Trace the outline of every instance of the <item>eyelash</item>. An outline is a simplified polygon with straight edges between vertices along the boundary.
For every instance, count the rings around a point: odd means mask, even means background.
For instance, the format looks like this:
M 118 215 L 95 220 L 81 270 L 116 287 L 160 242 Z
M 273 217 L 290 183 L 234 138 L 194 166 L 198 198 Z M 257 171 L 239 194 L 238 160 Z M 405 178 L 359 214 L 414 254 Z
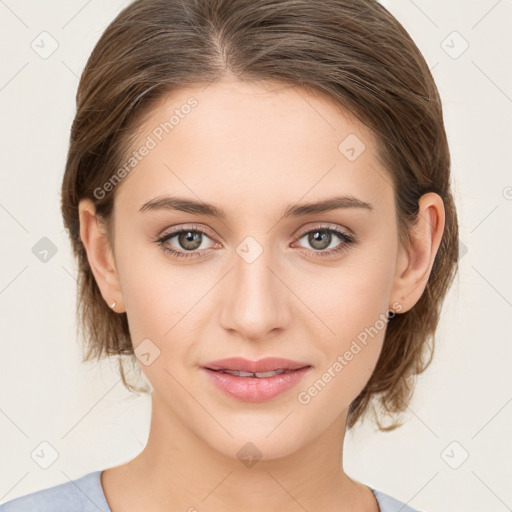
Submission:
M 297 241 L 309 234 L 319 231 L 325 231 L 334 234 L 343 241 L 336 248 L 332 248 L 328 250 L 311 250 L 315 255 L 314 257 L 324 258 L 336 254 L 340 254 L 347 250 L 349 246 L 357 243 L 357 239 L 352 235 L 328 226 L 319 226 L 304 232 L 297 238 Z M 196 257 L 198 254 L 203 255 L 207 249 L 184 252 L 172 249 L 165 243 L 183 232 L 197 232 L 201 233 L 209 238 L 208 233 L 196 226 L 190 226 L 166 234 L 155 240 L 165 252 L 170 253 L 173 257 L 182 258 Z

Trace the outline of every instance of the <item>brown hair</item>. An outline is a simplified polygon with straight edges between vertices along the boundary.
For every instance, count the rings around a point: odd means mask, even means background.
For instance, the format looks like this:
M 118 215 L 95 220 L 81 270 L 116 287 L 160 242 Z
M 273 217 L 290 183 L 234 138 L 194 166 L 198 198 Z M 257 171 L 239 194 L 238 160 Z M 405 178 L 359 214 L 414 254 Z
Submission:
M 77 313 L 88 351 L 83 361 L 117 354 L 122 381 L 130 391 L 141 391 L 126 381 L 123 363 L 125 355 L 137 367 L 125 313 L 119 314 L 110 310 L 101 295 L 90 268 L 79 234 L 78 203 L 83 198 L 91 198 L 99 215 L 109 226 L 116 189 L 100 198 L 93 192 L 108 181 L 130 152 L 136 127 L 156 102 L 172 91 L 190 85 L 205 84 L 228 75 L 243 81 L 270 80 L 318 91 L 352 114 L 376 134 L 378 155 L 388 171 L 394 186 L 400 240 L 406 244 L 410 229 L 418 214 L 418 199 L 426 192 L 435 192 L 443 198 L 446 217 L 444 234 L 424 293 L 412 309 L 389 319 L 382 351 L 375 370 L 366 386 L 350 406 L 348 420 L 349 429 L 372 406 L 380 429 L 390 429 L 398 425 L 396 414 L 405 410 L 411 398 L 415 376 L 423 371 L 431 362 L 435 333 L 444 297 L 457 271 L 458 255 L 458 228 L 456 211 L 450 188 L 450 157 L 439 94 L 431 73 L 421 53 L 405 29 L 381 4 L 374 0 L 136 0 L 122 11 L 103 33 L 90 56 L 81 77 L 76 98 L 77 110 L 71 131 L 70 144 L 62 187 L 62 212 L 78 264 L 78 296 Z M 396 420 L 385 428 L 378 419 L 383 413 Z M 113 247 L 113 232 L 109 229 L 109 241 Z

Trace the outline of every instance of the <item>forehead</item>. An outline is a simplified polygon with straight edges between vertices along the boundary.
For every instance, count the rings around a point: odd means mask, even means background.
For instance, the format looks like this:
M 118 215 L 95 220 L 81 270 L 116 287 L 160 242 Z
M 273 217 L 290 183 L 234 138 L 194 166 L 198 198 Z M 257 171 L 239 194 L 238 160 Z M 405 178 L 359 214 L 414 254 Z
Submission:
M 140 152 L 136 164 L 122 183 L 116 201 L 136 208 L 152 197 L 166 194 L 179 195 L 218 204 L 229 214 L 230 204 L 238 213 L 242 206 L 248 214 L 264 211 L 275 213 L 275 209 L 300 200 L 309 201 L 335 194 L 350 194 L 376 205 L 387 203 L 394 198 L 390 179 L 378 161 L 373 132 L 346 112 L 332 100 L 312 91 L 279 83 L 265 82 L 251 83 L 235 81 L 224 81 L 177 90 L 162 98 L 144 118 L 132 149 Z

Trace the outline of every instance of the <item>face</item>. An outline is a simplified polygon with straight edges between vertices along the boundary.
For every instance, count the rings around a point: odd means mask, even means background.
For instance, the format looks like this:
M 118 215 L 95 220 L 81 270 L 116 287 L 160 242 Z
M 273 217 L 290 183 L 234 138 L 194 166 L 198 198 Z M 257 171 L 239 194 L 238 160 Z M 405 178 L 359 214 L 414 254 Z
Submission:
M 335 426 L 344 426 L 348 406 L 365 386 L 375 367 L 383 343 L 388 309 L 400 310 L 395 288 L 401 255 L 390 176 L 377 159 L 373 134 L 324 97 L 281 84 L 225 82 L 183 89 L 167 97 L 146 117 L 135 144 L 137 164 L 117 187 L 114 214 L 115 238 L 115 268 L 121 294 L 116 298 L 127 313 L 133 345 L 145 357 L 138 363 L 152 386 L 155 402 L 168 420 L 187 429 L 216 450 L 233 458 L 244 443 L 251 442 L 269 459 L 295 452 Z M 213 361 L 238 356 L 254 362 L 267 357 L 285 358 L 307 366 L 288 388 L 270 397 L 267 385 L 242 383 L 240 389 L 245 398 L 224 392 L 213 381 L 223 380 L 204 367 Z M 164 199 L 170 197 L 214 206 L 223 216 L 193 208 L 183 211 Z M 298 207 L 345 196 L 328 210 Z

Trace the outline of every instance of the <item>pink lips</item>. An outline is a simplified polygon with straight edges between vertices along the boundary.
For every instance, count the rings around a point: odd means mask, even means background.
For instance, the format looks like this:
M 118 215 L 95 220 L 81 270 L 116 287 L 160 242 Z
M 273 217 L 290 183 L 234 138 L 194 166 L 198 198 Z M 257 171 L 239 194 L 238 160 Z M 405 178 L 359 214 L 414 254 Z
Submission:
M 230 397 L 249 402 L 258 402 L 268 400 L 283 393 L 296 385 L 311 368 L 309 364 L 281 358 L 268 357 L 257 361 L 253 361 L 238 357 L 234 357 L 215 361 L 205 364 L 202 368 L 214 385 Z M 280 372 L 272 376 L 240 376 L 222 372 L 222 370 L 258 373 L 265 373 L 275 371 Z

